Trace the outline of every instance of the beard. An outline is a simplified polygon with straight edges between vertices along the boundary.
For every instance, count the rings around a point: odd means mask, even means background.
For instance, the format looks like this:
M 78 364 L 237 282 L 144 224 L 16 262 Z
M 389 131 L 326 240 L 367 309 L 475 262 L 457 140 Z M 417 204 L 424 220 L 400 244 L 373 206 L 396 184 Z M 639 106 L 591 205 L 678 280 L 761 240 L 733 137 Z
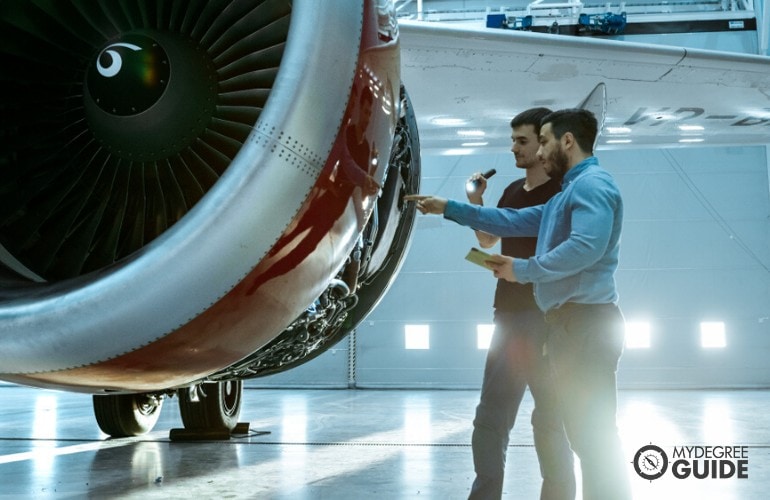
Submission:
M 552 179 L 562 180 L 569 167 L 569 159 L 559 144 L 559 148 L 550 155 L 547 160 L 548 167 L 547 172 Z

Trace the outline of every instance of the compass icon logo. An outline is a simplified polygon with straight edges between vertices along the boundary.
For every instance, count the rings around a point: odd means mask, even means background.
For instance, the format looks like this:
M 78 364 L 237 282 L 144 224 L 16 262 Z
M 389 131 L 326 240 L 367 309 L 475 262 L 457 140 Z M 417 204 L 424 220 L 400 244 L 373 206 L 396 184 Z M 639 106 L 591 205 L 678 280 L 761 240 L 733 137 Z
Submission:
M 655 445 L 651 444 L 639 449 L 635 455 L 633 462 L 634 467 L 638 475 L 643 478 L 651 481 L 660 478 L 666 471 L 668 467 L 668 458 L 663 449 Z

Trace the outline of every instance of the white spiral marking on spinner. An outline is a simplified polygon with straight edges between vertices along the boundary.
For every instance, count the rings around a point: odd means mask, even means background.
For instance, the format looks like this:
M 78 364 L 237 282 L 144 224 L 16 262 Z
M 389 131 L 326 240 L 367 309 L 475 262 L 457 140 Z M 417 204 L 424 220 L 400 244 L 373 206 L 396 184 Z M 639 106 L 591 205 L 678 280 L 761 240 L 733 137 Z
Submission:
M 142 48 L 134 44 L 122 43 L 123 42 L 110 45 L 104 49 L 97 60 L 97 71 L 103 76 L 107 78 L 113 77 L 119 72 L 122 67 L 122 58 L 118 52 L 110 49 L 114 47 L 124 47 L 134 51 L 138 51 Z M 106 67 L 101 64 L 101 58 L 104 53 L 106 53 L 110 55 L 112 59 L 112 63 L 110 66 Z

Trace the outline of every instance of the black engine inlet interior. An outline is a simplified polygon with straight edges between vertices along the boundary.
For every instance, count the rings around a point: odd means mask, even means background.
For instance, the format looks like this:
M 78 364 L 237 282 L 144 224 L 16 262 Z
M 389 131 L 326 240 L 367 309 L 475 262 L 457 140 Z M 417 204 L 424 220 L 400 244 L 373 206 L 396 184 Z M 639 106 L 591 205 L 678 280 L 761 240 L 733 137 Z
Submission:
M 49 282 L 67 279 L 104 268 L 142 248 L 179 220 L 217 181 L 242 146 L 263 109 L 278 71 L 289 30 L 291 7 L 287 0 L 116 0 L 6 0 L 0 3 L 0 144 L 0 246 L 0 261 L 8 268 Z

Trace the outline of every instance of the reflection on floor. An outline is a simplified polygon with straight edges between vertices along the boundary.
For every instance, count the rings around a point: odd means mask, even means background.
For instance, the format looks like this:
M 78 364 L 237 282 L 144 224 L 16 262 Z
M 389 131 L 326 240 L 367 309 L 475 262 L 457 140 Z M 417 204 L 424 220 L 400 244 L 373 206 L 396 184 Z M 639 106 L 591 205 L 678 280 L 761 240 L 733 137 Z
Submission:
M 270 390 L 247 389 L 241 420 L 250 422 L 251 432 L 225 441 L 170 442 L 169 429 L 181 427 L 175 399 L 167 400 L 160 419 L 153 432 L 137 438 L 109 439 L 99 432 L 92 415 L 90 396 L 1 385 L 0 390 L 0 498 L 137 498 L 392 499 L 466 499 L 473 476 L 470 436 L 471 421 L 478 396 L 476 391 Z M 619 412 L 621 432 L 629 462 L 628 467 L 636 499 L 709 499 L 728 500 L 765 499 L 770 488 L 770 391 L 750 390 L 742 391 L 621 391 Z M 539 477 L 529 421 L 532 404 L 527 395 L 510 442 L 504 498 L 538 499 Z M 669 467 L 659 479 L 647 480 L 636 474 L 632 461 L 640 448 L 654 443 L 668 456 Z M 709 466 L 707 477 L 700 480 L 681 463 L 673 465 L 691 445 L 691 452 L 711 452 L 711 460 L 688 461 L 701 477 Z M 733 453 L 742 451 L 748 478 L 721 478 L 732 471 L 738 460 L 716 456 L 729 447 Z

